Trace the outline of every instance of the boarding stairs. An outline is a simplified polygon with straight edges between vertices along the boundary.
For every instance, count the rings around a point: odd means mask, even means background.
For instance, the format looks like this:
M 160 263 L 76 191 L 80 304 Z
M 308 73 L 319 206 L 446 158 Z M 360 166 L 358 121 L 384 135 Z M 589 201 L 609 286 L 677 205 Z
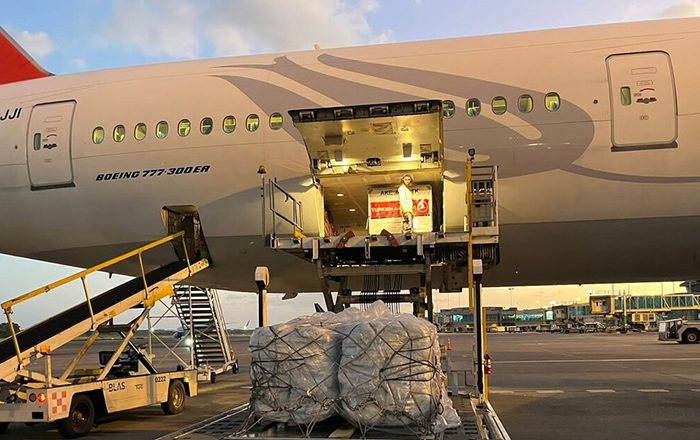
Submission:
M 144 254 L 157 247 L 169 244 L 185 247 L 185 232 L 178 232 L 60 280 L 4 302 L 1 306 L 7 318 L 11 336 L 0 342 L 0 380 L 6 382 L 38 382 L 39 386 L 64 385 L 69 383 L 71 375 L 82 358 L 101 333 L 111 332 L 121 334 L 123 342 L 106 363 L 97 380 L 104 379 L 126 348 L 133 347 L 131 340 L 138 328 L 158 301 L 174 294 L 173 286 L 208 267 L 208 261 L 194 256 L 192 261 L 185 250 L 184 258 L 149 271 L 144 264 Z M 79 280 L 81 282 L 86 301 L 54 315 L 39 323 L 18 332 L 14 331 L 12 316 L 14 307 L 37 296 L 54 293 L 54 289 Z M 107 270 L 117 264 L 134 259 L 138 260 L 139 275 L 131 280 L 92 298 L 88 288 L 88 276 L 98 271 Z M 45 375 L 29 370 L 29 364 L 41 358 L 50 359 L 51 352 L 85 334 L 89 335 L 83 347 L 63 373 L 54 377 L 49 368 Z M 131 309 L 141 309 L 139 316 L 126 324 L 114 324 L 114 318 Z
M 214 290 L 184 285 L 175 287 L 175 295 L 172 300 L 183 328 L 191 339 L 194 365 L 201 375 L 214 382 L 217 375 L 228 371 L 238 372 L 238 364 L 231 347 L 217 292 Z

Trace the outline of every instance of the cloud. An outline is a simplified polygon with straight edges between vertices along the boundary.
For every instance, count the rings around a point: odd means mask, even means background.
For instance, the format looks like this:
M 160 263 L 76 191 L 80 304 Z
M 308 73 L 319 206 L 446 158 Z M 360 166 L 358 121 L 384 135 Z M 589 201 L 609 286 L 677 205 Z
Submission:
M 199 45 L 195 29 L 197 18 L 196 10 L 191 3 L 183 0 L 173 0 L 169 1 L 159 0 L 150 1 L 136 0 L 121 0 L 113 2 L 111 19 L 107 26 L 108 31 L 99 38 L 101 45 L 126 46 L 131 50 L 154 58 L 187 59 L 198 57 Z M 206 27 L 206 21 L 202 24 Z
M 667 8 L 661 12 L 660 16 L 666 18 L 670 18 L 691 17 L 700 16 L 700 1 L 696 0 L 685 0 L 678 4 L 671 6 Z
M 317 43 L 323 48 L 392 41 L 393 37 L 390 31 L 374 32 L 368 21 L 368 16 L 379 8 L 378 0 L 309 0 L 297 2 L 273 0 L 242 0 L 234 2 L 226 0 L 214 0 L 207 2 L 197 2 L 185 0 L 114 0 L 112 8 L 112 15 L 105 28 L 111 29 L 102 40 L 104 44 L 116 46 L 126 44 L 132 50 L 157 58 L 189 59 L 202 56 L 202 52 L 210 52 L 217 56 L 310 49 Z
M 70 60 L 70 64 L 75 70 L 79 71 L 83 71 L 87 70 L 87 63 L 85 59 L 81 58 L 74 58 Z
M 21 31 L 16 37 L 19 44 L 32 56 L 38 58 L 42 58 L 51 54 L 54 49 L 54 43 L 45 32 L 32 33 L 28 31 Z

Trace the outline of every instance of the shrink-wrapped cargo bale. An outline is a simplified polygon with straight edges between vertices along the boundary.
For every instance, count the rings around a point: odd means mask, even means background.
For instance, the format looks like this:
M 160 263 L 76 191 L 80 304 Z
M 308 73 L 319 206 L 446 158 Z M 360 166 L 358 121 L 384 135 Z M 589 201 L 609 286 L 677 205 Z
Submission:
M 379 300 L 366 310 L 351 308 L 339 313 L 318 313 L 282 324 L 261 328 L 254 331 L 250 341 L 252 390 L 251 407 L 256 419 L 310 425 L 333 416 L 338 412 L 354 424 L 366 430 L 372 427 L 406 425 L 425 433 L 439 432 L 450 426 L 459 425 L 459 418 L 454 410 L 444 388 L 440 360 L 440 351 L 435 327 L 426 321 L 409 315 L 396 316 Z
M 375 427 L 406 426 L 424 433 L 432 433 L 459 424 L 459 418 L 446 395 L 441 367 L 439 342 L 435 326 L 425 320 L 406 314 L 395 316 L 384 316 L 368 319 L 345 327 L 339 371 L 339 412 L 352 423 L 364 430 Z
M 326 318 L 317 314 L 311 317 L 305 317 L 282 324 L 256 329 L 251 336 L 250 347 L 252 357 L 250 374 L 252 383 L 251 407 L 256 417 L 271 421 L 310 424 L 323 420 L 335 414 L 335 405 L 338 395 L 337 371 L 343 334 L 337 332 L 334 325 L 325 325 Z

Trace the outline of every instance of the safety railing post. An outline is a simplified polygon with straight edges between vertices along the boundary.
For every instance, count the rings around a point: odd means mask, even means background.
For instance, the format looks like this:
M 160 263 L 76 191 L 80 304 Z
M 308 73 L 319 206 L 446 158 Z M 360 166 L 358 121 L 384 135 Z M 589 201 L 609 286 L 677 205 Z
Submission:
M 9 328 L 18 360 L 18 369 L 20 368 L 22 363 L 21 352 L 18 342 L 17 336 L 14 328 L 14 324 L 12 318 L 12 309 L 8 307 L 8 308 L 4 309 L 7 319 Z
M 142 253 L 140 252 L 139 251 L 138 256 L 139 263 L 141 274 L 142 279 L 144 286 L 144 299 L 148 298 L 148 284 L 145 273 L 145 270 L 142 257 Z
M 92 306 L 90 297 L 88 287 L 87 288 L 86 276 L 82 276 L 81 279 L 86 299 L 87 304 L 91 319 L 91 329 L 94 330 L 95 328 L 95 319 Z
M 191 274 L 191 266 L 189 257 L 187 249 L 186 240 L 184 234 L 182 237 L 183 250 L 185 255 L 186 264 L 187 263 L 188 270 Z

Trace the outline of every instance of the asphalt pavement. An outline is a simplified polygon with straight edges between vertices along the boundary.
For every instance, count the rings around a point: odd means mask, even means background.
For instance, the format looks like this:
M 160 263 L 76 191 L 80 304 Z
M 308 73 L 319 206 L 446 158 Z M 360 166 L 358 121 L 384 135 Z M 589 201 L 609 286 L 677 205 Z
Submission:
M 527 333 L 523 334 L 490 334 L 488 340 L 489 352 L 493 361 L 493 373 L 490 378 L 491 402 L 513 439 L 649 439 L 670 438 L 677 440 L 699 438 L 700 420 L 696 415 L 700 404 L 700 345 L 685 345 L 659 342 L 655 333 L 605 334 L 569 334 Z M 463 369 L 471 369 L 472 334 L 442 336 L 445 340 L 449 337 L 453 350 L 451 354 L 452 364 Z
M 544 439 L 590 440 L 595 439 L 633 439 L 637 440 L 667 438 L 678 440 L 699 438 L 700 422 L 697 411 L 700 406 L 700 346 L 658 342 L 654 333 L 610 334 L 490 334 L 488 344 L 493 363 L 493 373 L 490 377 L 491 401 L 513 440 Z M 250 385 L 248 377 L 250 359 L 246 337 L 235 337 L 233 342 L 241 367 L 239 374 L 220 376 L 216 384 L 200 383 L 200 396 L 188 400 L 185 412 L 175 416 L 164 416 L 158 406 L 117 413 L 101 421 L 88 439 L 155 439 L 248 402 Z M 451 348 L 451 364 L 463 381 L 472 382 L 471 369 L 472 335 L 467 334 L 440 335 L 444 343 L 449 337 Z M 4 437 L 10 439 L 49 439 L 60 438 L 53 424 L 27 425 L 13 423 Z M 80 343 L 71 343 L 55 354 L 54 363 L 57 369 L 68 362 L 80 348 Z M 156 358 L 164 369 L 175 365 L 174 356 L 156 345 Z M 89 355 L 82 366 L 89 367 L 96 361 Z M 182 358 L 188 355 L 186 348 L 176 351 Z M 107 349 L 108 342 L 101 342 L 97 349 Z

